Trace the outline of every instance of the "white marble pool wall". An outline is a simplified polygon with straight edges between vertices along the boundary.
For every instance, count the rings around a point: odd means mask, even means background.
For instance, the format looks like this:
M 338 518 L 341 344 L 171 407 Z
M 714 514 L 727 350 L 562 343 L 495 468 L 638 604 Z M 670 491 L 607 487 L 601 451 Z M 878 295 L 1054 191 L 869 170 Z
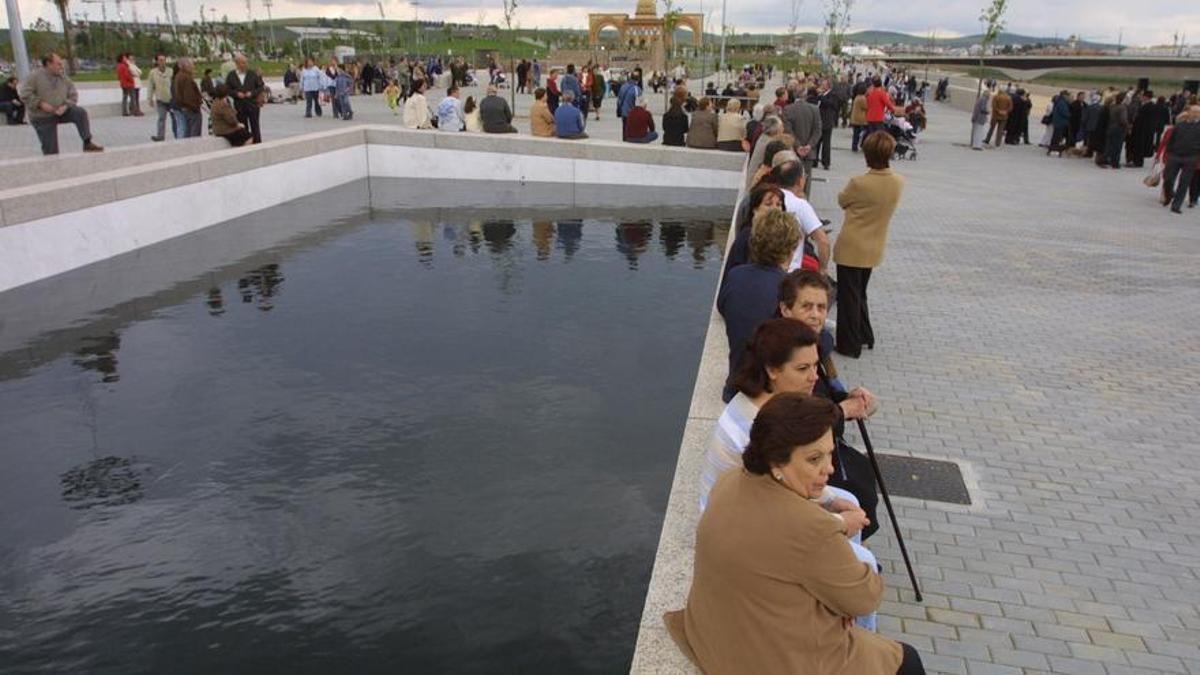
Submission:
M 686 152 L 678 156 L 683 166 L 671 166 L 671 158 L 660 151 L 643 152 L 653 163 L 553 156 L 554 141 L 529 139 L 537 154 L 527 155 L 508 151 L 513 141 L 498 139 L 494 151 L 429 147 L 430 134 L 413 135 L 388 129 L 386 133 L 392 144 L 371 144 L 362 130 L 340 133 L 359 134 L 359 143 L 317 153 L 307 151 L 304 136 L 254 148 L 232 149 L 70 180 L 0 192 L 0 211 L 5 221 L 0 230 L 0 292 L 240 217 L 303 196 L 367 177 L 499 181 L 545 184 L 662 187 L 727 191 L 736 189 L 740 174 L 727 168 L 700 168 Z M 122 185 L 163 180 L 170 186 L 120 199 Z M 50 211 L 45 217 L 20 216 L 17 209 Z M 91 204 L 77 209 L 56 208 L 56 202 Z M 614 149 L 602 145 L 593 150 L 611 155 Z M 178 177 L 179 170 L 190 170 L 194 177 Z M 568 145 L 562 149 L 577 153 L 582 147 Z

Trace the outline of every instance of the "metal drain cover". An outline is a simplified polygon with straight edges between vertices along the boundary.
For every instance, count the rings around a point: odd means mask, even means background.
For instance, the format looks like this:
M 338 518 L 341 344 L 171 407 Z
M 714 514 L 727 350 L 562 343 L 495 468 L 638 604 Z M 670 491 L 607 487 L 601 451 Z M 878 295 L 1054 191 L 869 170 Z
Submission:
M 928 459 L 907 456 L 875 453 L 890 495 L 942 502 L 967 505 L 971 504 L 970 495 L 958 465 L 954 462 Z

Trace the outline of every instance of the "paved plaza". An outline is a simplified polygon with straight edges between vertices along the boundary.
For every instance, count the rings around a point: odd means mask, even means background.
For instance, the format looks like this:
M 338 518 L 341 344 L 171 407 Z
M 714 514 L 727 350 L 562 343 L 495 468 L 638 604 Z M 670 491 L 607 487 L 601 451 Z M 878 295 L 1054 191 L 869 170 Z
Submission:
M 877 448 L 960 461 L 976 482 L 970 509 L 903 499 L 898 512 L 926 594 L 923 605 L 914 602 L 889 533 L 875 539 L 872 548 L 888 560 L 890 585 L 880 630 L 921 648 L 931 669 L 943 672 L 1200 673 L 1200 447 L 1192 425 L 1200 406 L 1200 271 L 1200 211 L 1173 215 L 1156 203 L 1139 170 L 1101 171 L 1085 160 L 1051 158 L 1030 145 L 976 153 L 954 144 L 968 138 L 966 113 L 934 109 L 934 128 L 918 162 L 898 166 L 908 179 L 903 203 L 893 223 L 887 261 L 871 280 L 871 307 L 878 344 L 860 360 L 838 360 L 847 381 L 865 384 L 887 401 L 870 425 Z

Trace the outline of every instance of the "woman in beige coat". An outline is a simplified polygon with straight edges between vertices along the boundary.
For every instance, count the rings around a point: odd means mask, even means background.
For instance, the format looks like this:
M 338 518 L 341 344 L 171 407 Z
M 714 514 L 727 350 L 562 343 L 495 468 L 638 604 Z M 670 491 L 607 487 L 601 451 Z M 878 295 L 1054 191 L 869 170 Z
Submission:
M 717 147 L 718 119 L 716 113 L 711 110 L 711 100 L 705 96 L 698 103 L 698 108 L 692 115 L 687 137 L 687 146 L 693 148 L 715 149 Z
M 837 418 L 836 403 L 796 392 L 774 395 L 758 412 L 742 460 L 743 470 L 728 471 L 716 481 L 696 533 L 694 574 L 686 608 L 663 616 L 670 634 L 686 655 L 708 675 L 829 675 L 920 675 L 925 673 L 916 650 L 856 626 L 852 617 L 875 611 L 883 596 L 883 581 L 878 572 L 856 558 L 842 532 L 842 523 L 810 498 L 821 493 L 832 473 L 833 426 Z
M 873 269 L 882 263 L 891 219 L 900 199 L 904 183 L 903 178 L 890 169 L 889 162 L 897 142 L 887 132 L 876 131 L 863 140 L 862 149 L 869 169 L 866 174 L 853 177 L 838 196 L 839 204 L 844 212 L 844 223 L 833 249 L 833 259 L 837 266 L 837 305 L 838 309 L 836 347 L 838 353 L 857 359 L 864 345 L 871 350 L 876 342 L 868 314 L 867 287 Z

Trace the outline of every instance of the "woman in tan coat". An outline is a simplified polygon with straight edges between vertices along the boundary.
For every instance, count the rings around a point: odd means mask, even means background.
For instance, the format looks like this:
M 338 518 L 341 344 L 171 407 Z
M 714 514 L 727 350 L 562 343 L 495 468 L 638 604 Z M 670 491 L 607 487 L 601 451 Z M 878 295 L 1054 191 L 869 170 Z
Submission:
M 850 124 L 852 131 L 852 152 L 857 152 L 865 129 L 867 124 L 867 104 L 865 94 L 860 94 L 854 98 L 851 109 Z
M 541 137 L 554 137 L 556 133 L 555 116 L 550 112 L 546 98 L 546 89 L 538 87 L 534 92 L 535 100 L 530 110 L 531 135 Z
M 839 204 L 844 212 L 843 226 L 833 248 L 833 259 L 837 266 L 837 304 L 838 308 L 836 348 L 839 353 L 854 358 L 859 358 L 863 346 L 873 350 L 875 338 L 870 321 L 867 300 L 867 286 L 873 269 L 882 263 L 890 221 L 899 201 L 904 183 L 903 178 L 890 169 L 889 164 L 896 142 L 887 132 L 875 131 L 863 142 L 862 147 L 869 170 L 866 174 L 853 177 L 838 196 Z
M 692 115 L 687 137 L 687 146 L 693 148 L 715 149 L 717 146 L 718 120 L 716 113 L 711 110 L 711 100 L 705 96 L 698 103 L 698 108 Z
M 224 83 L 216 85 L 214 97 L 211 108 L 212 134 L 224 138 L 234 147 L 253 143 L 252 136 L 245 126 L 238 120 L 237 115 L 229 98 L 228 87 Z
M 686 655 L 708 675 L 833 675 L 923 675 L 921 660 L 914 649 L 857 627 L 851 617 L 875 611 L 883 596 L 883 581 L 878 572 L 856 558 L 842 532 L 842 523 L 810 498 L 823 490 L 833 470 L 831 457 L 834 445 L 831 431 L 838 414 L 832 401 L 797 393 L 774 395 L 757 413 L 742 460 L 744 470 L 728 471 L 716 481 L 697 530 L 693 581 L 685 609 L 663 616 L 670 634 Z

